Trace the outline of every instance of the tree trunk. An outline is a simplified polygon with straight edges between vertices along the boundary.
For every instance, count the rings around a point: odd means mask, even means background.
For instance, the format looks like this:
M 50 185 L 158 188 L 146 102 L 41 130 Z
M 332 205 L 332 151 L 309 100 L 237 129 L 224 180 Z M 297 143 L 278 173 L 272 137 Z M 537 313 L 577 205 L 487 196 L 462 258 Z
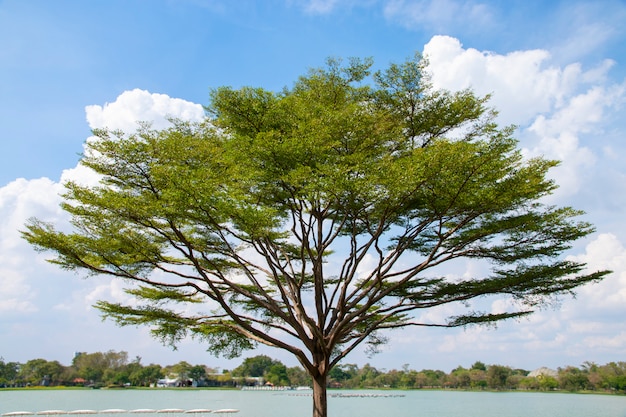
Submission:
M 323 369 L 322 372 L 317 372 L 313 377 L 313 417 L 327 417 L 328 412 L 327 395 L 327 373 L 326 369 Z

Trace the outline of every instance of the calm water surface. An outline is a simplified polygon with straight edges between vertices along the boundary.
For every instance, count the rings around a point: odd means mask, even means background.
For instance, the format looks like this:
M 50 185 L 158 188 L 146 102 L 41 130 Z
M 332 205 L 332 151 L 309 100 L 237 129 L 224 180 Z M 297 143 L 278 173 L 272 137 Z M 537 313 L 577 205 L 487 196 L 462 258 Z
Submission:
M 350 397 L 329 397 L 329 417 L 547 417 L 626 417 L 626 396 L 584 395 L 553 393 L 498 393 L 439 391 L 331 391 L 330 394 L 348 394 Z M 0 390 L 0 414 L 15 411 L 71 410 L 84 409 L 102 410 L 116 408 L 129 410 L 143 408 L 157 409 L 166 408 L 192 409 L 197 408 L 219 409 L 228 408 L 240 409 L 239 413 L 230 415 L 238 417 L 306 417 L 311 415 L 312 397 L 300 391 L 284 391 L 280 392 L 262 391 L 200 390 L 104 390 L 50 390 L 14 391 Z M 181 417 L 210 417 L 212 414 L 96 414 L 102 417 L 156 416 Z M 70 417 L 89 417 L 88 415 Z

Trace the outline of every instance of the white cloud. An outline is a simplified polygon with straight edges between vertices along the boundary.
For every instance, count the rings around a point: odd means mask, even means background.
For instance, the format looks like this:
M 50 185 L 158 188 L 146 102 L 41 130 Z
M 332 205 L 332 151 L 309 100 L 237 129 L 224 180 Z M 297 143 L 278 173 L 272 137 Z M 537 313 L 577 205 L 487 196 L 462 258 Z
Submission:
M 164 128 L 169 125 L 168 118 L 173 117 L 185 120 L 200 121 L 204 116 L 204 111 L 201 105 L 177 98 L 172 98 L 164 94 L 150 93 L 144 90 L 136 89 L 130 91 L 126 91 L 119 95 L 113 103 L 107 103 L 103 106 L 97 105 L 86 106 L 86 114 L 88 123 L 91 128 L 108 128 L 112 130 L 121 130 L 127 132 L 133 132 L 138 127 L 137 123 L 144 121 L 151 122 L 153 127 L 157 129 Z
M 609 147 L 592 151 L 591 147 L 583 145 L 582 137 L 589 136 L 597 137 L 606 134 L 602 130 L 603 121 L 607 117 L 607 113 L 619 109 L 624 99 L 626 90 L 623 85 L 594 85 L 584 92 L 567 97 L 566 102 L 550 114 L 542 114 L 537 116 L 534 121 L 526 130 L 528 137 L 534 136 L 536 140 L 536 145 L 526 151 L 530 156 L 545 156 L 562 161 L 561 165 L 553 170 L 551 175 L 560 186 L 559 195 L 561 197 L 574 194 L 579 191 L 584 179 L 590 179 L 589 171 L 596 163 L 599 158 L 606 157 L 612 160 L 614 152 L 608 151 Z
M 574 194 L 580 190 L 582 178 L 582 174 L 596 163 L 596 156 L 588 147 L 580 146 L 580 142 L 577 136 L 570 132 L 564 131 L 554 136 L 548 135 L 541 137 L 540 143 L 535 147 L 525 152 L 529 156 L 544 156 L 561 161 L 560 165 L 552 169 L 549 175 L 560 187 L 555 195 L 559 198 Z M 553 199 L 547 199 L 549 202 Z
M 613 349 L 623 350 L 626 345 L 626 331 L 623 331 L 617 334 L 611 336 L 601 337 L 585 337 L 584 342 L 585 350 L 615 350 Z
M 586 263 L 588 271 L 609 270 L 614 272 L 598 284 L 581 288 L 578 292 L 586 300 L 587 308 L 596 313 L 601 312 L 609 312 L 626 317 L 626 249 L 615 234 L 605 233 L 599 235 L 587 245 L 584 253 L 568 257 L 574 261 Z M 581 310 L 574 304 L 571 309 L 572 315 L 579 314 Z M 587 309 L 586 314 L 590 313 Z
M 36 300 L 40 287 L 31 279 L 40 273 L 49 269 L 49 265 L 42 265 L 41 270 L 35 266 L 41 262 L 41 256 L 27 248 L 21 236 L 20 231 L 25 229 L 24 224 L 28 218 L 41 215 L 52 221 L 58 220 L 61 216 L 58 193 L 61 187 L 45 177 L 35 180 L 18 179 L 0 188 L 0 289 L 0 313 L 15 315 L 33 313 L 39 310 Z
M 124 291 L 130 284 L 119 279 L 115 279 L 108 277 L 90 278 L 91 282 L 87 285 L 75 285 L 75 290 L 68 296 L 59 303 L 55 304 L 53 308 L 57 310 L 68 311 L 80 311 L 86 313 L 93 311 L 94 306 L 98 301 L 103 300 L 110 302 L 128 304 L 132 306 L 136 306 L 135 298 L 129 295 Z
M 448 36 L 435 36 L 424 46 L 424 56 L 428 59 L 434 87 L 455 91 L 470 88 L 480 95 L 493 94 L 490 104 L 500 111 L 500 120 L 506 124 L 525 124 L 537 115 L 551 110 L 557 105 L 561 104 L 565 96 L 573 90 L 577 80 L 581 75 L 581 68 L 579 64 L 570 64 L 564 68 L 548 67 L 544 65 L 550 58 L 549 52 L 544 50 L 515 51 L 504 55 L 481 51 L 472 48 L 464 49 L 459 40 Z
M 23 220 L 37 214 L 43 209 L 53 214 L 58 215 L 62 212 L 58 206 L 58 200 L 57 196 L 61 189 L 57 184 L 47 178 L 43 178 L 29 181 L 21 178 L 8 184 L 0 189 L 0 210 L 3 214 L 0 218 L 0 226 L 3 230 L 1 244 L 3 250 L 12 248 L 20 242 L 20 236 L 19 231 L 23 225 Z
M 564 105 L 557 109 L 551 117 L 547 118 L 543 115 L 539 115 L 529 129 L 531 131 L 541 136 L 553 136 L 565 132 L 573 134 L 590 132 L 593 126 L 602 121 L 605 108 L 621 104 L 624 96 L 624 85 L 607 87 L 601 86 L 594 86 L 585 92 L 571 97 Z
M 561 161 L 561 165 L 550 173 L 560 187 L 558 194 L 559 198 L 575 194 L 580 188 L 584 175 L 596 162 L 596 151 L 606 155 L 606 150 L 595 150 L 581 141 L 581 135 L 595 133 L 609 113 L 618 111 L 626 95 L 625 84 L 607 84 L 607 73 L 613 65 L 612 61 L 605 60 L 589 70 L 583 70 L 581 63 L 572 63 L 562 67 L 551 65 L 551 54 L 545 50 L 515 51 L 504 55 L 463 47 L 459 40 L 448 36 L 435 36 L 424 46 L 424 55 L 428 59 L 434 87 L 455 91 L 470 88 L 480 95 L 492 94 L 491 105 L 500 112 L 498 121 L 502 124 L 514 124 L 520 127 L 519 135 L 525 139 L 526 153 L 530 156 L 543 156 Z

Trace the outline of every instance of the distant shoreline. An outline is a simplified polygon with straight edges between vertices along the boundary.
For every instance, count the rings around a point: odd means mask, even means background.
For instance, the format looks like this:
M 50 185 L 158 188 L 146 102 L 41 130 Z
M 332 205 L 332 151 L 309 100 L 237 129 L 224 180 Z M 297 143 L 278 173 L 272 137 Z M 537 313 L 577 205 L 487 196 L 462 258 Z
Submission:
M 555 389 L 553 390 L 529 390 L 511 389 L 511 390 L 452 388 L 385 388 L 373 387 L 371 388 L 328 388 L 328 392 L 329 396 L 334 393 L 344 392 L 381 391 L 386 392 L 399 391 L 403 392 L 424 391 L 491 393 L 531 393 L 554 394 L 569 394 L 592 395 L 626 396 L 626 392 L 602 390 L 603 391 L 586 390 L 572 391 Z M 264 391 L 262 390 L 247 390 L 240 387 L 142 387 L 132 386 L 126 387 L 112 386 L 108 387 L 96 388 L 101 390 L 120 391 L 132 390 L 137 391 L 153 391 L 157 390 L 176 391 L 235 391 L 239 390 L 244 391 Z M 89 387 L 55 386 L 50 387 L 40 386 L 33 386 L 29 387 L 12 387 L 0 388 L 0 392 L 5 391 L 60 391 L 64 390 L 81 391 L 91 391 L 94 389 Z M 312 391 L 307 393 L 306 391 L 293 389 L 285 389 L 281 390 L 267 390 L 268 392 L 307 396 L 305 395 L 311 395 Z M 340 397 L 350 397 L 353 395 L 334 395 Z

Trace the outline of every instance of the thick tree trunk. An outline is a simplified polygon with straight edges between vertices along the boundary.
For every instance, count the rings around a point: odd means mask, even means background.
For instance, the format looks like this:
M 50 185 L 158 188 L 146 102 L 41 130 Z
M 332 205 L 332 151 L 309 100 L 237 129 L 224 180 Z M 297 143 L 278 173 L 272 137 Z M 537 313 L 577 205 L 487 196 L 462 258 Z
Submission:
M 325 368 L 322 372 L 318 372 L 317 374 L 313 376 L 313 417 L 327 417 L 328 412 L 327 395 L 327 373 Z

